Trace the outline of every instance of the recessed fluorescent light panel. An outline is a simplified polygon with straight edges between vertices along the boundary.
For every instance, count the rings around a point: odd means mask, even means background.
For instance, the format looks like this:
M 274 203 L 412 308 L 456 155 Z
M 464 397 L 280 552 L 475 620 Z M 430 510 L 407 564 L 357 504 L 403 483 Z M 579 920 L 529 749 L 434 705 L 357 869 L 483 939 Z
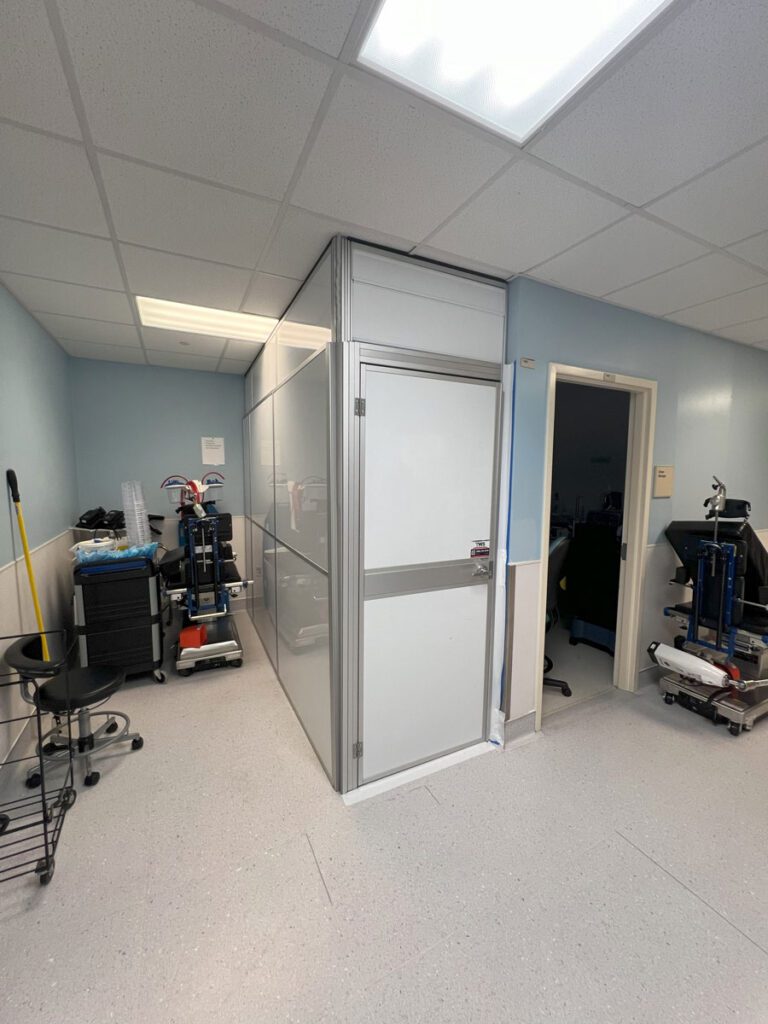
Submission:
M 673 0 L 384 0 L 359 54 L 359 62 L 507 135 L 518 143 L 524 143 L 574 92 Z
M 142 325 L 152 327 L 244 340 L 264 342 L 278 321 L 274 318 L 229 311 L 152 298 L 137 296 L 136 300 Z

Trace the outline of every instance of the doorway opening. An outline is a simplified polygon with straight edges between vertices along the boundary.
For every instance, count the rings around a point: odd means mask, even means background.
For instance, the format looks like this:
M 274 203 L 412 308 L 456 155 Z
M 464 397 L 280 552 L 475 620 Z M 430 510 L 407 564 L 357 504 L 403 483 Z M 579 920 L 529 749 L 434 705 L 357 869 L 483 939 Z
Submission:
M 549 554 L 544 686 L 542 711 L 544 716 L 608 690 L 613 684 L 613 660 L 615 652 L 631 394 L 624 391 L 598 388 L 560 380 L 556 384 L 549 535 Z
M 537 729 L 543 717 L 588 700 L 615 687 L 633 691 L 637 684 L 639 626 L 651 486 L 656 383 L 609 373 L 551 364 L 549 378 L 545 489 L 540 587 L 540 661 L 543 671 L 537 702 Z

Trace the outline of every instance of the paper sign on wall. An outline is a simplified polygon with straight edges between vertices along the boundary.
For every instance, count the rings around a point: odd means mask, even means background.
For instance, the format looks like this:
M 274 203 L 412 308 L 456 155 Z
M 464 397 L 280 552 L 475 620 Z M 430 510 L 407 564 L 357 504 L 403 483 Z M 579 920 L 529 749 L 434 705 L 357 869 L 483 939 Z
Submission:
M 220 437 L 201 437 L 201 452 L 203 465 L 214 466 L 225 465 L 225 445 L 224 438 Z
M 654 485 L 653 496 L 656 498 L 667 498 L 672 497 L 674 489 L 674 466 L 654 466 Z

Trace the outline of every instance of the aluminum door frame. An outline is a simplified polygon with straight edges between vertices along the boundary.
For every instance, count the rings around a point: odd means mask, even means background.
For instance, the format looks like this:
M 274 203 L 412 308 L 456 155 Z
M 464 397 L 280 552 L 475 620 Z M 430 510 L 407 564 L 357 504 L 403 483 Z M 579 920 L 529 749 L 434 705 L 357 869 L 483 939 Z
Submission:
M 346 669 L 342 733 L 346 733 L 341 748 L 340 778 L 345 791 L 356 788 L 362 783 L 359 770 L 361 758 L 354 754 L 355 745 L 361 741 L 363 717 L 363 616 L 365 596 L 364 529 L 365 416 L 355 415 L 355 401 L 364 398 L 363 389 L 365 368 L 371 366 L 380 370 L 486 384 L 496 388 L 493 473 L 490 500 L 490 533 L 491 561 L 495 562 L 498 543 L 497 509 L 499 500 L 502 411 L 502 368 L 500 364 L 353 341 L 344 344 L 347 381 L 353 385 L 346 406 L 350 418 L 347 432 L 349 484 L 347 531 L 348 571 Z M 484 681 L 483 733 L 480 739 L 486 739 L 489 731 L 494 619 L 497 586 L 493 585 L 498 567 L 494 563 L 492 576 L 485 584 L 488 588 Z

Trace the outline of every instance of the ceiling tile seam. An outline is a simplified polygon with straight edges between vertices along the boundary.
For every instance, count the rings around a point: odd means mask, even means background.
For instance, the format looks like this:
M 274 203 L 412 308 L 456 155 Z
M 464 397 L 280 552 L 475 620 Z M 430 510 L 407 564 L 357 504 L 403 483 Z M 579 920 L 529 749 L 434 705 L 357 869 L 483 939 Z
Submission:
M 38 310 L 33 311 L 39 314 L 47 316 L 53 316 L 60 317 L 67 320 L 86 320 L 90 322 L 97 323 L 129 327 L 134 325 L 119 321 L 111 320 L 100 317 L 84 316 L 80 314 L 62 313 L 49 310 Z M 120 292 L 114 294 L 124 294 Z
M 234 270 L 251 272 L 255 269 L 252 263 L 251 265 L 229 263 L 201 256 L 194 256 L 175 250 L 167 250 L 144 244 L 135 242 L 118 236 L 117 241 L 121 245 L 169 256 L 199 262 L 211 264 L 220 267 Z
M 484 182 L 477 188 L 434 228 L 416 244 L 421 245 L 428 245 L 431 239 L 440 231 L 454 218 L 458 216 L 473 202 L 483 194 L 487 189 L 491 187 L 513 166 L 520 161 L 522 154 L 518 151 Z
M 757 231 L 736 241 L 727 243 L 723 245 L 724 250 L 730 254 L 735 255 L 730 252 L 731 248 L 737 245 L 741 245 L 747 242 L 753 241 L 763 235 L 768 236 L 768 227 L 765 227 Z
M 10 118 L 4 116 L 0 116 L 0 125 L 7 125 L 13 127 L 57 141 L 73 144 L 83 149 L 84 146 L 83 140 L 53 131 L 49 129 L 44 129 Z
M 744 239 L 722 245 L 710 241 L 675 225 L 648 210 L 638 209 L 636 214 L 647 220 L 665 228 L 689 240 L 708 247 L 712 252 L 724 255 L 761 273 L 768 275 L 766 268 L 752 262 L 733 252 L 727 247 L 741 243 Z M 766 229 L 754 233 L 758 235 L 765 233 Z
M 679 264 L 675 267 L 656 272 L 638 280 L 611 290 L 599 298 L 607 298 L 619 292 L 673 272 L 705 259 L 718 253 L 707 252 Z M 737 294 L 755 287 L 763 287 L 760 285 L 750 285 L 746 288 L 736 290 L 704 300 L 694 305 L 701 305 L 713 300 L 726 297 L 726 295 Z M 761 273 L 768 279 L 768 272 L 762 269 Z M 675 313 L 679 310 L 670 310 L 669 313 Z M 694 307 L 681 307 L 680 310 L 690 308 Z M 659 315 L 666 317 L 667 313 Z M 750 269 L 757 269 L 750 266 Z
M 740 327 L 768 319 L 768 313 L 756 317 L 727 323 L 711 329 L 712 331 L 729 330 L 733 328 Z M 694 309 L 697 307 L 690 307 L 673 313 L 663 315 L 663 319 L 670 319 L 674 316 L 678 316 L 682 313 L 686 313 L 690 309 Z M 742 294 L 740 293 L 731 293 L 731 295 L 720 297 L 724 299 L 732 297 L 733 294 Z M 718 300 L 707 300 L 710 301 L 720 301 Z M 687 327 L 692 325 L 683 325 Z M 691 328 L 695 330 L 700 328 Z M 679 321 L 671 321 L 677 323 Z
M 640 208 L 636 206 L 628 200 L 610 192 L 553 164 L 527 151 L 522 151 L 522 156 L 525 161 L 548 172 L 562 180 L 578 186 L 598 197 L 618 205 L 626 209 L 630 212 L 639 212 Z
M 754 141 L 735 151 L 726 157 L 705 168 L 689 178 L 649 200 L 638 208 L 644 210 L 648 207 L 691 185 L 707 175 L 720 169 L 729 163 L 739 158 L 768 141 L 768 133 Z
M 23 277 L 32 280 L 42 281 L 74 287 L 87 289 L 98 292 L 103 292 L 113 295 L 124 295 L 124 289 L 111 289 L 100 286 L 87 285 L 65 281 L 55 278 L 44 277 L 39 275 L 23 274 L 16 271 L 0 269 L 0 280 L 3 274 L 11 274 L 16 277 Z M 36 312 L 47 312 L 49 311 L 39 310 Z
M 339 61 L 349 65 L 356 57 L 362 45 L 363 40 L 368 30 L 383 3 L 383 0 L 360 0 L 345 39 L 338 56 Z
M 633 211 L 628 211 L 625 215 L 614 221 L 601 227 L 595 231 L 573 243 L 557 253 L 535 264 L 521 270 L 517 273 L 524 274 L 532 273 L 546 264 L 555 260 L 577 248 L 581 245 L 596 238 L 610 230 L 625 222 L 635 215 Z
M 308 159 L 309 155 L 341 81 L 344 71 L 342 65 L 337 62 L 329 80 L 287 186 L 282 201 L 268 233 L 252 274 L 246 286 L 243 297 L 238 308 L 241 313 L 248 296 L 263 266 L 266 255 L 277 236 L 285 217 L 291 196 Z M 226 357 L 229 339 L 219 361 Z
M 304 56 L 320 61 L 330 66 L 338 63 L 337 58 L 330 54 L 260 20 L 254 16 L 216 0 L 190 0 L 197 6 L 249 30 L 263 35 L 275 42 L 300 53 Z
M 674 0 L 667 8 L 658 14 L 629 42 L 620 47 L 593 76 L 590 80 L 577 87 L 573 94 L 557 109 L 548 118 L 525 143 L 523 147 L 524 151 L 541 141 L 580 105 L 586 99 L 606 82 L 675 20 L 688 8 L 700 0 Z
M 36 227 L 42 227 L 48 230 L 58 231 L 100 241 L 110 241 L 110 236 L 107 234 L 96 234 L 92 232 L 87 232 L 72 228 L 67 228 L 45 221 L 41 221 L 15 216 L 11 214 L 0 214 L 0 220 L 6 220 L 29 225 Z
M 117 265 L 122 279 L 141 347 L 146 361 L 146 352 L 140 328 L 141 324 L 136 304 L 130 290 L 127 275 L 120 251 L 113 219 L 92 136 L 62 21 L 55 0 L 44 0 L 45 7 L 64 75 L 70 92 L 70 96 L 82 135 L 86 153 L 101 201 Z
M 121 160 L 126 162 L 181 178 L 188 181 L 204 185 L 237 195 L 278 206 L 282 200 L 251 191 L 243 188 L 175 168 L 136 157 L 126 153 L 97 145 L 93 147 L 99 155 Z

